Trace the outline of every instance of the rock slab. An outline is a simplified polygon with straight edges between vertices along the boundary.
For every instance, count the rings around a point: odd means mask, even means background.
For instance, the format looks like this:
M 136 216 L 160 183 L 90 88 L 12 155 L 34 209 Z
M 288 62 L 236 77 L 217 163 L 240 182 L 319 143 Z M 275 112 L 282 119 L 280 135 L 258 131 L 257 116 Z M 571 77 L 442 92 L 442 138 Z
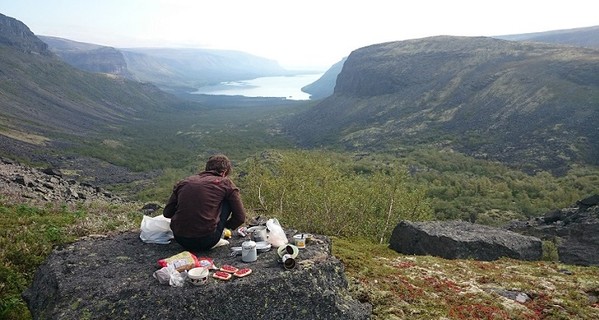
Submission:
M 537 218 L 524 221 L 512 221 L 506 227 L 506 229 L 527 235 L 535 236 L 544 240 L 554 242 L 556 245 L 559 261 L 568 264 L 587 266 L 599 266 L 599 195 L 594 195 L 578 201 L 574 206 L 548 212 L 542 217 Z
M 350 296 L 343 266 L 338 259 L 331 255 L 329 238 L 317 236 L 316 241 L 301 249 L 297 259 L 297 266 L 291 270 L 285 270 L 279 260 L 275 249 L 259 253 L 257 262 L 243 263 L 240 256 L 232 256 L 228 246 L 197 254 L 212 258 L 217 266 L 228 264 L 241 268 L 248 267 L 254 271 L 249 276 L 224 281 L 210 277 L 203 286 L 194 286 L 187 280 L 182 288 L 159 283 L 152 275 L 158 268 L 157 261 L 185 250 L 174 242 L 168 245 L 146 244 L 139 239 L 139 233 L 128 232 L 105 237 L 87 238 L 54 250 L 36 273 L 32 285 L 23 294 L 34 319 L 270 319 L 369 319 L 372 307 L 355 300 Z M 230 246 L 240 246 L 243 238 L 234 238 Z
M 441 221 L 419 222 L 401 221 L 394 229 L 390 239 L 390 248 L 402 254 L 431 255 L 449 259 L 472 259 L 486 261 L 496 260 L 503 257 L 524 260 L 539 260 L 542 256 L 542 241 L 535 237 L 521 235 L 517 233 L 501 229 L 471 223 L 463 221 Z

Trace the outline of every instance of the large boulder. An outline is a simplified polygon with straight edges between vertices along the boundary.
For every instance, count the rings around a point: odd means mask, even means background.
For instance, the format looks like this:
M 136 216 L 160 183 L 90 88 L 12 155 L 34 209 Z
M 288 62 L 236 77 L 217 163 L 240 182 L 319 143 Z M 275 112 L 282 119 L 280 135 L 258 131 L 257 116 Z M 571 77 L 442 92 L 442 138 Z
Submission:
M 429 255 L 437 256 L 449 259 L 470 259 L 490 261 L 505 257 L 523 260 L 539 260 L 542 256 L 542 243 L 540 239 L 530 236 L 525 236 L 511 231 L 475 224 L 463 221 L 441 221 L 419 222 L 401 221 L 394 229 L 390 239 L 390 248 L 402 254 Z
M 548 212 L 542 217 L 537 218 L 525 221 L 512 221 L 506 227 L 506 229 L 520 233 L 537 237 L 547 241 L 551 241 L 556 244 L 559 261 L 567 264 L 571 264 L 587 266 L 599 266 L 599 195 L 594 195 L 578 201 L 575 205 L 568 208 L 561 209 Z
M 174 242 L 167 245 L 149 244 L 143 243 L 135 231 L 110 236 L 87 238 L 54 250 L 36 273 L 33 283 L 23 294 L 34 319 L 266 319 L 369 319 L 371 311 L 370 305 L 358 302 L 350 296 L 343 266 L 340 261 L 331 255 L 329 239 L 323 236 L 316 236 L 316 240 L 300 251 L 296 268 L 285 270 L 275 249 L 259 253 L 257 262 L 243 263 L 240 256 L 231 256 L 231 250 L 226 246 L 198 254 L 212 258 L 217 266 L 228 264 L 241 268 L 248 267 L 254 271 L 248 276 L 224 281 L 210 277 L 204 285 L 194 286 L 187 280 L 181 288 L 161 283 L 153 277 L 154 271 L 158 270 L 157 261 L 179 253 L 185 250 Z M 240 246 L 243 239 L 235 237 L 230 246 Z

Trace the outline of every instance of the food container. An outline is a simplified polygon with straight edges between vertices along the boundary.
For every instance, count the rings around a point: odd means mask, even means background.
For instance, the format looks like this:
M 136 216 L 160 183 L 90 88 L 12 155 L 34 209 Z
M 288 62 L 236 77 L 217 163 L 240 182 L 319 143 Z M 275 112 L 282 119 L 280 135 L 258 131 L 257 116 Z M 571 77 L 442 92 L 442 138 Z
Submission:
M 304 237 L 306 241 L 306 244 L 308 244 L 314 240 L 314 235 L 309 233 L 304 233 Z
M 256 242 L 250 240 L 248 241 L 244 241 L 242 244 L 242 261 L 247 262 L 253 262 L 257 260 L 257 255 Z
M 189 270 L 187 274 L 189 279 L 191 283 L 197 286 L 200 285 L 204 284 L 207 280 L 209 275 L 209 272 L 208 268 L 202 267 L 197 267 Z
M 306 241 L 307 239 L 306 234 L 297 234 L 293 236 L 294 244 L 299 248 L 305 248 L 306 246 Z

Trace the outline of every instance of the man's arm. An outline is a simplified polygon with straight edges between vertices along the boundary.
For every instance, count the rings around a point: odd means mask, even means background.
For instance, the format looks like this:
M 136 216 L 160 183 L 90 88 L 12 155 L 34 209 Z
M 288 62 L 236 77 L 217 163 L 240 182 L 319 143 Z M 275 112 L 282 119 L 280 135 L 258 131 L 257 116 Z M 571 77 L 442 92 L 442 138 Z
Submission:
M 163 210 L 163 216 L 167 218 L 172 218 L 174 215 L 176 211 L 177 207 L 177 197 L 176 190 L 173 190 L 173 191 L 164 209 Z
M 224 200 L 229 202 L 230 208 L 232 213 L 230 219 L 226 222 L 225 227 L 232 230 L 236 229 L 240 226 L 245 222 L 246 216 L 245 210 L 240 196 L 239 190 L 235 188 L 228 199 Z

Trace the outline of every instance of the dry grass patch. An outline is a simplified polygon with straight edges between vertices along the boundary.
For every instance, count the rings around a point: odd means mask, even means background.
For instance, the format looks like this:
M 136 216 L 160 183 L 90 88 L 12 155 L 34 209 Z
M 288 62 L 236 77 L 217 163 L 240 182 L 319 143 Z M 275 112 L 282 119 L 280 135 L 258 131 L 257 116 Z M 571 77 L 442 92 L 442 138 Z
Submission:
M 28 143 L 36 145 L 45 145 L 46 142 L 50 141 L 50 139 L 46 137 L 30 133 L 23 132 L 6 128 L 0 129 L 0 134 L 19 141 Z

